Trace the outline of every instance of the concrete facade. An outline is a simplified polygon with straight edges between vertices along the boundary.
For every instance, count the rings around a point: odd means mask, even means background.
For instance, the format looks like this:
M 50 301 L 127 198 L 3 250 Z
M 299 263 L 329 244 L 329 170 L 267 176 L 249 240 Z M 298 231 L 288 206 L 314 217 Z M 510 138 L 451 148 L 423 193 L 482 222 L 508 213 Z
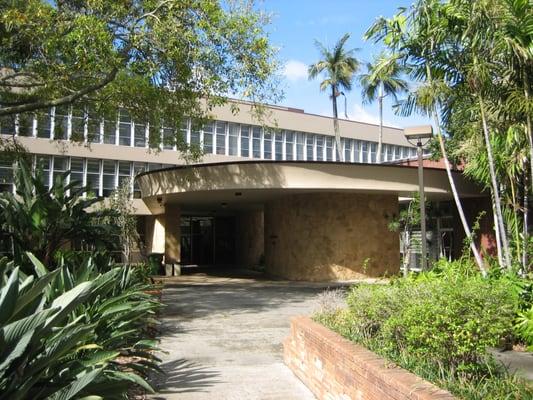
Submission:
M 181 260 L 181 235 L 180 231 L 181 213 L 180 207 L 177 205 L 167 205 L 165 215 L 165 238 L 164 245 L 165 263 L 170 264 L 179 264 Z
M 390 195 L 374 195 L 347 193 L 317 193 L 313 194 L 287 196 L 277 200 L 269 202 L 265 205 L 265 252 L 266 270 L 270 274 L 292 280 L 322 281 L 355 279 L 370 276 L 380 276 L 397 273 L 399 269 L 399 242 L 398 235 L 388 230 L 387 226 L 391 217 L 399 212 L 397 197 Z

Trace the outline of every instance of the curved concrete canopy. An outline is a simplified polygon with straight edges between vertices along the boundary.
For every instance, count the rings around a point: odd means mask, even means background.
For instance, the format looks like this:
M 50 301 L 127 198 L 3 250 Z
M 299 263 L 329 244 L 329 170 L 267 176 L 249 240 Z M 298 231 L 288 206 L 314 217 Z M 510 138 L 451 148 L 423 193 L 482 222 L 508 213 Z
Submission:
M 165 204 L 179 204 L 190 209 L 209 210 L 220 208 L 236 208 L 251 207 L 262 204 L 266 201 L 286 194 L 324 192 L 344 192 L 386 194 L 394 194 L 400 197 L 408 197 L 418 190 L 418 181 L 417 168 L 394 165 L 329 162 L 275 161 L 256 160 L 250 161 L 180 166 L 141 174 L 137 178 L 143 199 L 153 214 L 163 213 Z M 425 191 L 428 198 L 441 200 L 451 198 L 450 186 L 445 171 L 440 169 L 424 168 Z M 454 177 L 460 197 L 479 197 L 481 193 L 479 188 L 457 172 L 453 172 Z

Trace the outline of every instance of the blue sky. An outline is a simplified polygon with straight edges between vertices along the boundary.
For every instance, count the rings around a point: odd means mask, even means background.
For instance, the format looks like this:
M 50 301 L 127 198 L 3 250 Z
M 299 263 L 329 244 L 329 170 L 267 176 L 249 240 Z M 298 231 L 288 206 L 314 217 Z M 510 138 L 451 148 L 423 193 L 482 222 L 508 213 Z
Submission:
M 319 59 L 319 54 L 314 44 L 315 39 L 330 47 L 345 33 L 350 33 L 351 37 L 348 43 L 348 48 L 358 48 L 357 57 L 365 63 L 380 52 L 381 48 L 371 42 L 364 42 L 363 35 L 366 30 L 378 16 L 392 16 L 398 7 L 411 5 L 411 1 L 401 0 L 332 0 L 328 1 L 308 0 L 266 0 L 260 5 L 273 14 L 273 21 L 269 29 L 272 44 L 279 48 L 279 57 L 283 65 L 283 87 L 285 95 L 282 105 L 303 108 L 306 112 L 332 116 L 331 102 L 327 94 L 319 91 L 319 80 L 307 81 L 307 66 Z M 348 114 L 351 119 L 377 123 L 378 119 L 377 103 L 366 105 L 361 104 L 360 87 L 356 86 L 348 95 Z M 391 102 L 386 99 L 384 106 L 384 124 L 402 127 L 426 122 L 423 117 L 417 116 L 405 118 L 394 115 L 391 106 Z M 344 115 L 344 99 L 340 98 L 339 115 Z

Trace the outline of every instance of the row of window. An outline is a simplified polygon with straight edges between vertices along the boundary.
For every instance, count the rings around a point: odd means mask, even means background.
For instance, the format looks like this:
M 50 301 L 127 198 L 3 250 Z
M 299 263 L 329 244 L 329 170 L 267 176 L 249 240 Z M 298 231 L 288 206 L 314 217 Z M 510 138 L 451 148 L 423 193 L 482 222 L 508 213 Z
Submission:
M 217 121 L 208 124 L 201 129 L 195 129 L 189 121 L 184 121 L 179 129 L 179 135 L 171 128 L 161 128 L 161 149 L 177 150 L 176 140 L 192 145 L 199 146 L 205 154 L 214 154 L 273 160 L 337 161 L 335 140 L 332 136 L 292 131 L 270 130 L 255 126 Z M 30 114 L 18 115 L 12 120 L 4 118 L 0 123 L 0 133 L 12 134 L 14 129 L 16 135 L 56 139 L 72 139 L 94 143 L 103 143 L 134 147 L 149 147 L 152 142 L 149 137 L 150 131 L 147 125 L 133 121 L 127 113 L 121 110 L 118 114 L 116 121 L 98 120 L 91 118 L 83 111 L 58 107 L 45 114 L 34 116 Z M 376 163 L 377 142 L 342 138 L 342 151 L 346 162 Z M 416 149 L 412 147 L 384 144 L 382 152 L 382 162 L 408 158 L 416 156 Z
M 131 186 L 130 190 L 134 198 L 140 198 L 140 191 L 133 178 L 140 173 L 146 171 L 151 171 L 172 166 L 173 165 L 99 159 L 60 156 L 34 155 L 33 160 L 34 166 L 42 169 L 42 179 L 45 186 L 50 187 L 58 176 L 69 170 L 71 171 L 68 178 L 69 182 L 76 182 L 75 187 L 88 186 L 95 197 L 106 197 L 125 180 L 129 178 Z M 0 158 L 0 191 L 14 191 L 14 183 L 13 174 L 15 166 L 9 160 Z

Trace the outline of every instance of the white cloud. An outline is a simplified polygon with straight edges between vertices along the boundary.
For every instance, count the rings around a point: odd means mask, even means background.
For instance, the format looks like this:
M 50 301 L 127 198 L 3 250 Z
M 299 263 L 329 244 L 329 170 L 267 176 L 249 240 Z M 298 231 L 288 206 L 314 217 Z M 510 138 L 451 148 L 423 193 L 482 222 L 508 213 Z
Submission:
M 379 116 L 377 106 L 375 106 L 376 110 L 375 113 L 367 111 L 365 108 L 358 104 L 355 104 L 350 112 L 348 112 L 348 116 L 350 120 L 378 125 L 380 121 L 379 120 Z M 386 119 L 384 119 L 383 124 L 386 126 L 390 126 L 394 127 L 396 125 Z
M 307 79 L 308 73 L 307 75 L 308 66 L 302 62 L 297 60 L 289 60 L 285 65 L 283 71 L 283 75 L 290 81 L 296 81 L 304 79 Z

